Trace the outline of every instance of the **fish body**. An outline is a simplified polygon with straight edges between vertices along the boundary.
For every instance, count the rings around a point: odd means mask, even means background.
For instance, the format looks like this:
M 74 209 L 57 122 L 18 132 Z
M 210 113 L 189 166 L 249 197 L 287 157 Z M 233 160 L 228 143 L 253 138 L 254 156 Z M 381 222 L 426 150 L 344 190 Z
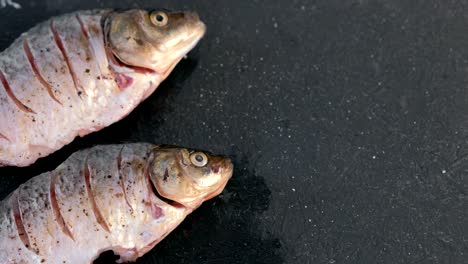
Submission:
M 233 167 L 229 158 L 181 148 L 160 146 L 143 143 L 99 146 L 73 153 L 67 160 L 54 170 L 35 177 L 23 184 L 0 203 L 0 264 L 61 263 L 86 264 L 91 263 L 104 251 L 113 250 L 115 254 L 120 255 L 120 262 L 134 261 L 152 248 L 167 235 L 190 213 L 204 201 L 217 195 L 222 191 L 232 174 Z
M 6 49 L 0 53 L 0 166 L 26 166 L 68 144 L 77 136 L 83 136 L 106 127 L 128 115 L 141 101 L 148 97 L 167 76 L 184 55 L 193 48 L 205 32 L 205 26 L 194 13 L 188 12 L 173 13 L 164 11 L 129 10 L 120 12 L 109 10 L 93 10 L 76 12 L 54 17 L 37 25 L 19 37 Z

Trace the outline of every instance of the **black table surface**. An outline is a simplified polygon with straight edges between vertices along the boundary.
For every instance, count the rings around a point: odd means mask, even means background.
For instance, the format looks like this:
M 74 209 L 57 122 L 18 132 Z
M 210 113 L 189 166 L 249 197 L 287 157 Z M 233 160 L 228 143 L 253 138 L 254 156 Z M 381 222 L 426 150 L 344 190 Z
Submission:
M 53 169 L 74 151 L 97 144 L 129 142 L 145 142 L 172 144 L 203 149 L 232 156 L 235 164 L 235 173 L 223 194 L 205 204 L 190 216 L 172 233 L 136 263 L 468 263 L 468 5 L 463 1 L 429 0 L 334 0 L 312 1 L 301 0 L 205 1 L 114 1 L 66 0 L 19 1 L 23 9 L 0 8 L 0 48 L 6 48 L 18 35 L 38 22 L 58 14 L 79 9 L 110 7 L 126 8 L 139 7 L 197 10 L 208 27 L 208 32 L 198 46 L 174 71 L 155 93 L 125 119 L 101 131 L 77 140 L 56 153 L 27 168 L 0 168 L 1 199 L 32 176 Z M 100 258 L 100 263 L 109 263 L 112 256 Z

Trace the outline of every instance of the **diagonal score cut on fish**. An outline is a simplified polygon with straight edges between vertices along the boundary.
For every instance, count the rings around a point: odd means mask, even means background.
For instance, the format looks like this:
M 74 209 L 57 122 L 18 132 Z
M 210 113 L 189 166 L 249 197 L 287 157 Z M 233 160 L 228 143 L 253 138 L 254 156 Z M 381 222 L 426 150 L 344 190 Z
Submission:
M 134 261 L 150 250 L 174 229 L 190 213 L 207 200 L 221 193 L 232 175 L 233 166 L 229 158 L 204 152 L 170 146 L 160 146 L 144 143 L 98 146 L 74 153 L 63 163 L 54 170 L 37 176 L 23 184 L 0 203 L 0 263 L 12 263 L 85 264 L 92 263 L 103 251 L 112 250 L 120 257 L 119 262 Z
M 103 10 L 80 11 L 55 17 L 41 23 L 24 33 L 0 54 L 0 166 L 27 166 L 68 144 L 77 136 L 84 136 L 118 121 L 130 113 L 141 101 L 145 100 L 170 73 L 180 60 L 195 46 L 205 33 L 206 27 L 195 12 L 150 11 L 134 9 L 125 11 Z

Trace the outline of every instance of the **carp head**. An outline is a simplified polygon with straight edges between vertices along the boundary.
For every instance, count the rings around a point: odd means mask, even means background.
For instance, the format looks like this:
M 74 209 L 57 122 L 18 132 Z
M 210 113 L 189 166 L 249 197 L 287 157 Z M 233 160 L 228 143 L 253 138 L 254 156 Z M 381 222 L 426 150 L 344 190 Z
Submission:
M 175 66 L 198 42 L 204 35 L 206 28 L 205 24 L 201 21 L 196 13 L 192 12 L 171 12 L 163 10 L 148 11 L 135 9 L 121 12 L 113 12 L 108 14 L 104 22 L 104 33 L 106 37 L 106 44 L 112 53 L 121 64 L 132 67 L 137 67 L 161 74 L 165 78 Z
M 154 150 L 154 157 L 149 174 L 157 193 L 163 198 L 177 203 L 191 209 L 195 209 L 203 202 L 216 196 L 222 192 L 233 172 L 233 165 L 231 161 L 228 157 L 213 155 L 207 152 L 198 151 L 168 146 L 169 147 L 161 147 Z

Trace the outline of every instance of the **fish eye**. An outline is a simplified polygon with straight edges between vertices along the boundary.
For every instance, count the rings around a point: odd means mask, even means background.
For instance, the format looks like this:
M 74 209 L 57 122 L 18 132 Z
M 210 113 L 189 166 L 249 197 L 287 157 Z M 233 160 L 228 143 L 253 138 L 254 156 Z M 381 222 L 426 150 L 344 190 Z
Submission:
M 168 17 L 166 13 L 161 11 L 156 11 L 158 12 L 152 12 L 150 15 L 150 19 L 152 23 L 156 26 L 162 27 L 166 25 L 167 25 L 168 21 Z
M 202 152 L 195 152 L 190 155 L 190 160 L 193 165 L 197 167 L 204 167 L 208 162 L 208 157 Z

